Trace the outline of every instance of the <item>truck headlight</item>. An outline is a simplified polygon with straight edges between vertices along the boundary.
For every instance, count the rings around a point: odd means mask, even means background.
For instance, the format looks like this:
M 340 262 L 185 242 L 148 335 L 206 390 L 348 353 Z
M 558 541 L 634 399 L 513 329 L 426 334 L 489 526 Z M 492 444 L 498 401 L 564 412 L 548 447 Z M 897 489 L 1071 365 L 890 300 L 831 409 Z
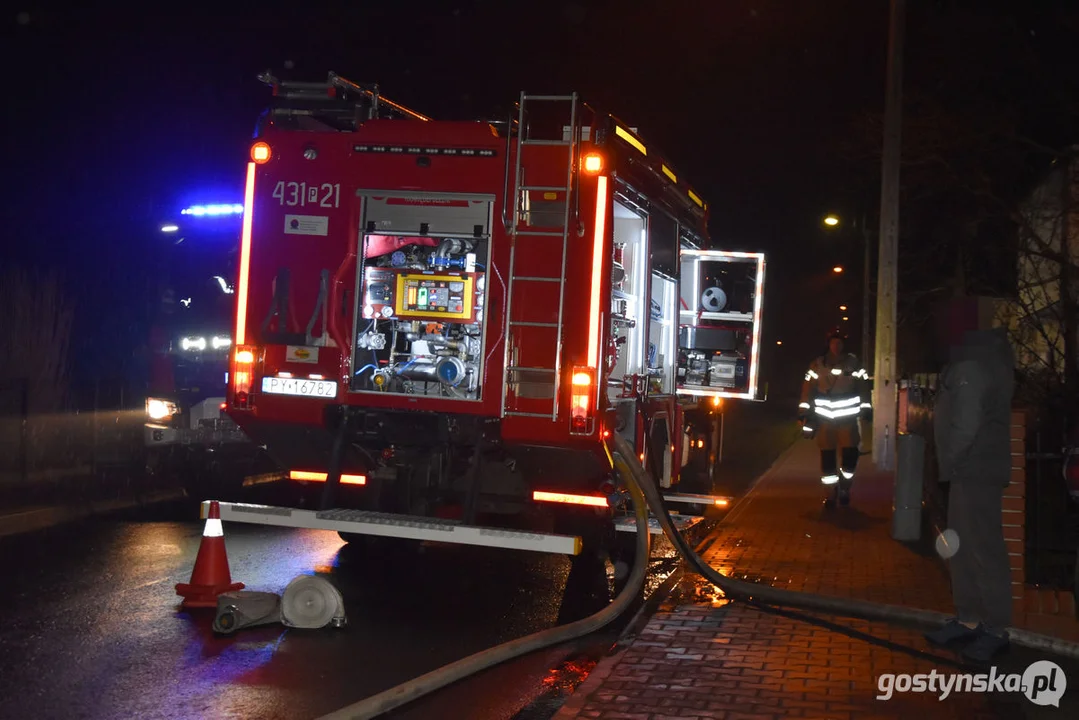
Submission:
M 173 402 L 166 400 L 155 398 L 148 398 L 146 402 L 146 410 L 148 417 L 152 420 L 159 421 L 166 420 L 178 412 L 178 406 Z
M 207 346 L 206 337 L 186 337 L 181 340 L 181 348 L 186 351 L 204 351 Z
M 229 347 L 231 343 L 230 337 L 226 336 L 214 336 L 211 341 L 211 347 L 215 350 L 223 349 Z

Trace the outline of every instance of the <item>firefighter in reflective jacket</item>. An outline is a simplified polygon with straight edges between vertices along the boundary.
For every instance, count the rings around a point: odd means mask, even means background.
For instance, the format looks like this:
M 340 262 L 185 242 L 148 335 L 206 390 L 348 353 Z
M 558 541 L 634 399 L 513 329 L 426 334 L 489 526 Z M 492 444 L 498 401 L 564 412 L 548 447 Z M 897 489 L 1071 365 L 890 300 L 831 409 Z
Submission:
M 812 361 L 805 375 L 799 408 L 799 416 L 805 437 L 815 437 L 821 452 L 821 483 L 832 490 L 826 503 L 832 507 L 837 501 L 843 505 L 848 505 L 859 453 L 860 437 L 858 419 L 871 409 L 868 385 L 868 375 L 855 355 L 844 352 L 845 336 L 836 328 L 828 334 L 828 352 Z M 837 448 L 841 457 L 837 468 Z

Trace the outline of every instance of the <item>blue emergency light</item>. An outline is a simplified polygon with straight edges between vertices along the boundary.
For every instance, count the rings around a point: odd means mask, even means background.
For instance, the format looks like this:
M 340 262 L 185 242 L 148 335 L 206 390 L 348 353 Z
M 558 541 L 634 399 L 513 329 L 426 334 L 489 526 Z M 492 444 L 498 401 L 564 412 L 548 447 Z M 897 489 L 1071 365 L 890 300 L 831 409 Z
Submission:
M 233 204 L 228 204 L 195 205 L 181 210 L 182 215 L 203 217 L 201 216 L 212 216 L 235 215 L 244 213 L 244 206 L 241 204 Z

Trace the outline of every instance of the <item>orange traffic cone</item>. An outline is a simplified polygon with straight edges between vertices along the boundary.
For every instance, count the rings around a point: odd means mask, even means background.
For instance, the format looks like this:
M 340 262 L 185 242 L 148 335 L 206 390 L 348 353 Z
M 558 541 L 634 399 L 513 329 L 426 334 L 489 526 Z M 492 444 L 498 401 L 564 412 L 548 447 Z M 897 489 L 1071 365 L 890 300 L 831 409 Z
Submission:
M 176 593 L 184 597 L 182 607 L 207 607 L 216 608 L 218 595 L 225 592 L 230 592 L 243 589 L 244 583 L 232 583 L 228 563 L 218 501 L 211 501 L 208 517 L 191 578 L 188 584 L 176 584 Z

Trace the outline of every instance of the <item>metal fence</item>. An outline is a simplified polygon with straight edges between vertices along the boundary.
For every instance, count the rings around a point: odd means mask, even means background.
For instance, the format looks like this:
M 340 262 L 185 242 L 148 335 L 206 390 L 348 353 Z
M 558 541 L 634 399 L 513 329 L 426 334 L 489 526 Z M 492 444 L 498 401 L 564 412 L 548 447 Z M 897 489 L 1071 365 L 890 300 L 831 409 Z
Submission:
M 1064 462 L 1067 440 L 1060 421 L 1053 416 L 1031 413 L 1028 417 L 1026 451 L 1027 504 L 1026 523 L 1027 564 L 1027 582 L 1065 589 L 1072 589 L 1076 576 L 1076 555 L 1079 544 L 1079 513 L 1069 496 L 1064 476 Z
M 1025 461 L 1026 477 L 1026 583 L 1071 589 L 1075 584 L 1077 547 L 1079 543 L 1079 509 L 1069 497 L 1064 477 L 1064 458 L 1067 443 L 1061 422 L 1050 412 L 1025 409 L 1026 423 Z M 939 378 L 937 374 L 916 375 L 900 384 L 905 394 L 905 419 L 907 431 L 923 437 L 926 443 L 923 496 L 930 522 L 940 528 L 947 527 L 947 484 L 939 482 L 933 432 L 933 404 Z

